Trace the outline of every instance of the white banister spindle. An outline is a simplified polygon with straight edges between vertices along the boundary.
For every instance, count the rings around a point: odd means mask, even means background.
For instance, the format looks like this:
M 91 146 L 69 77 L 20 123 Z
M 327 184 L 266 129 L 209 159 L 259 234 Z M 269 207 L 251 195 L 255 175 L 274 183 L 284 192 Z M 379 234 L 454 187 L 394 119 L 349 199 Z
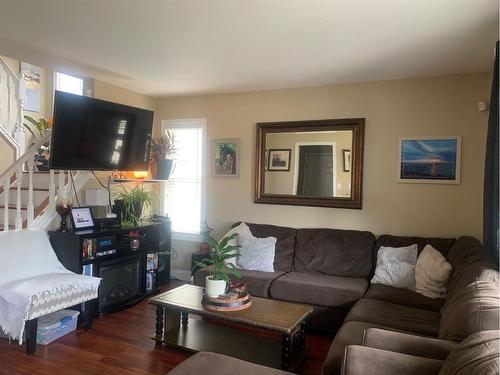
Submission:
M 24 154 L 26 142 L 26 135 L 23 127 L 24 115 L 24 104 L 26 97 L 26 84 L 24 80 L 22 72 L 18 76 L 17 95 L 17 102 L 18 106 L 17 119 L 16 126 L 15 127 L 14 138 L 19 145 L 21 155 Z
M 4 181 L 3 187 L 4 203 L 4 215 L 3 230 L 8 232 L 9 228 L 9 198 L 10 182 L 10 178 L 6 178 Z
M 55 208 L 56 193 L 55 176 L 54 170 L 50 170 L 49 185 L 49 206 L 51 210 Z
M 22 164 L 18 169 L 17 173 L 16 174 L 16 210 L 15 229 L 18 230 L 22 229 L 22 225 L 21 204 L 21 188 L 23 176 Z
M 33 158 L 30 158 L 27 163 L 28 169 L 28 194 L 27 217 L 27 228 L 31 228 L 34 220 L 34 210 L 33 187 L 33 174 L 34 162 Z

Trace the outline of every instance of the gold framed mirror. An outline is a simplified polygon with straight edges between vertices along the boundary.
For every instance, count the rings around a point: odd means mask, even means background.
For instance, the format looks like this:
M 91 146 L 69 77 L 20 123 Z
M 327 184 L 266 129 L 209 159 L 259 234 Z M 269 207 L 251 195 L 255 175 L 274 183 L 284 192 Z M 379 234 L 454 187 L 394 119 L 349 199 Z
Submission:
M 362 182 L 364 131 L 364 118 L 338 119 L 302 121 L 257 123 L 255 177 L 255 203 L 311 206 L 362 209 Z

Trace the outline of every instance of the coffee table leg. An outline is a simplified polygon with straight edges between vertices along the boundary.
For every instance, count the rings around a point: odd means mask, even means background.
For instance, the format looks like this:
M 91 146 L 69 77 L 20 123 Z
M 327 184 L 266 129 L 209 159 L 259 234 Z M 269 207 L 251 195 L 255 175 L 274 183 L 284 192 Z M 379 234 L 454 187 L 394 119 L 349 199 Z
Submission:
M 185 328 L 188 326 L 188 312 L 184 311 L 182 311 L 181 314 L 182 327 Z
M 305 351 L 306 345 L 306 322 L 304 321 L 303 320 L 300 326 L 300 351 Z
M 288 370 L 290 363 L 290 334 L 286 333 L 282 335 L 282 345 L 281 362 L 281 366 L 283 370 Z
M 161 344 L 160 340 L 164 339 L 163 338 L 164 320 L 163 315 L 164 317 L 164 310 L 163 306 L 157 306 L 156 309 L 156 333 L 155 331 L 156 337 L 156 342 L 157 344 Z

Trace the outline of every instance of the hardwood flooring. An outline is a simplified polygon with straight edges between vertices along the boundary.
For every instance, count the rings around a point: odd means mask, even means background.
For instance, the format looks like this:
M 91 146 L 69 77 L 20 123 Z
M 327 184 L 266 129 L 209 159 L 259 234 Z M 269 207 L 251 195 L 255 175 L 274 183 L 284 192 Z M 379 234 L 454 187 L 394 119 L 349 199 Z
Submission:
M 26 356 L 24 346 L 19 346 L 17 342 L 9 342 L 5 339 L 0 339 L 0 375 L 45 375 L 49 374 L 62 375 L 109 375 L 113 374 L 128 375 L 148 375 L 165 374 L 191 355 L 187 351 L 165 347 L 156 347 L 150 336 L 154 331 L 155 319 L 155 308 L 145 300 L 129 309 L 95 318 L 91 331 L 85 332 L 82 327 L 47 346 L 38 345 L 36 353 L 32 356 Z M 331 343 L 331 338 L 308 334 L 307 343 L 309 350 L 308 355 L 296 372 L 300 374 L 320 374 L 321 367 Z M 256 330 L 255 334 L 266 334 Z M 179 286 L 172 283 L 171 287 Z

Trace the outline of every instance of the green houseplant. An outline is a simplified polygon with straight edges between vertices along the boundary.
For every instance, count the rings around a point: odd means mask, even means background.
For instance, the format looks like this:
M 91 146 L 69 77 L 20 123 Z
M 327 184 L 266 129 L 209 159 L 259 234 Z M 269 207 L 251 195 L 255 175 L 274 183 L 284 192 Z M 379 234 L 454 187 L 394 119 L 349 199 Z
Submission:
M 237 233 L 223 238 L 219 241 L 215 240 L 210 234 L 209 230 L 205 236 L 210 248 L 207 258 L 200 262 L 196 262 L 196 265 L 201 268 L 209 268 L 209 276 L 206 277 L 206 294 L 211 297 L 217 297 L 220 295 L 225 293 L 227 284 L 230 280 L 230 276 L 241 277 L 240 273 L 234 264 L 230 263 L 226 263 L 226 261 L 239 255 L 239 251 L 240 245 L 231 245 L 229 241 L 236 239 L 238 235 Z
M 144 209 L 152 206 L 156 203 L 158 199 L 155 192 L 147 189 L 142 185 L 137 185 L 132 188 L 130 188 L 124 185 L 119 185 L 114 193 L 115 205 L 120 206 L 121 204 L 122 212 L 122 221 L 136 226 L 140 223 L 142 215 Z
M 152 138 L 150 152 L 150 169 L 153 179 L 163 180 L 167 180 L 170 176 L 172 172 L 174 161 L 174 157 L 177 150 L 175 144 L 175 137 L 173 133 L 167 130 L 165 134 L 157 139 Z

